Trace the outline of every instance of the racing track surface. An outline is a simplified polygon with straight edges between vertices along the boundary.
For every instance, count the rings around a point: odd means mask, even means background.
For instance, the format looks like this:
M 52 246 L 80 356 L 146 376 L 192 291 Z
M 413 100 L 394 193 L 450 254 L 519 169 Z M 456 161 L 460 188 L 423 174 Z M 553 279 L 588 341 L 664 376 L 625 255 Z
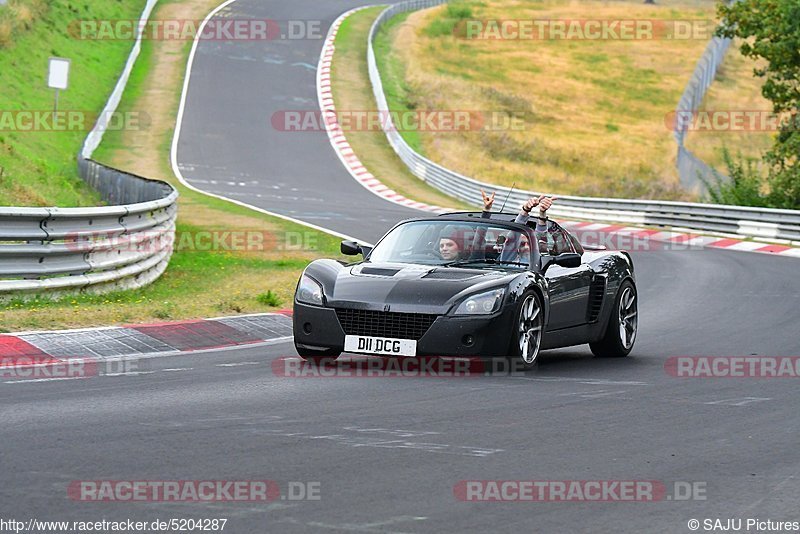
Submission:
M 274 1 L 238 0 L 224 9 L 222 15 L 234 19 L 256 18 L 277 20 L 320 21 L 319 39 L 257 41 L 203 41 L 199 46 L 194 61 L 177 152 L 178 165 L 186 181 L 199 188 L 349 235 L 352 228 L 361 228 L 361 238 L 373 243 L 400 219 L 423 215 L 419 211 L 381 200 L 353 179 L 335 154 L 324 131 L 286 132 L 272 127 L 272 116 L 288 111 L 319 111 L 316 87 L 316 69 L 327 28 L 341 13 L 364 3 L 357 0 L 326 2 L 306 0 L 288 2 Z
M 799 355 L 797 260 L 720 250 L 635 252 L 640 295 L 640 333 L 632 356 L 621 360 L 595 360 L 585 346 L 545 353 L 538 374 L 460 378 L 287 378 L 274 374 L 273 361 L 295 354 L 291 343 L 141 361 L 140 368 L 149 374 L 47 382 L 0 382 L 0 416 L 3 420 L 0 497 L 3 517 L 71 520 L 201 518 L 229 518 L 225 532 L 667 532 L 688 532 L 686 520 L 722 517 L 798 520 L 800 457 L 797 453 L 799 420 L 797 379 L 674 379 L 664 371 L 665 360 L 675 355 Z M 260 206 L 278 210 L 289 193 L 270 188 L 284 183 L 300 189 L 294 194 L 329 200 L 308 214 L 313 223 L 345 224 L 345 232 L 372 241 L 380 231 L 375 216 L 387 226 L 409 213 L 363 191 L 357 211 L 347 198 L 363 189 L 347 178 L 323 136 L 283 139 L 259 128 L 255 112 L 236 111 L 236 101 L 282 103 L 273 96 L 292 93 L 289 76 L 266 76 L 270 64 L 237 59 L 236 53 L 203 52 L 200 48 L 185 125 L 205 126 L 202 135 L 182 138 L 181 161 L 196 166 L 192 178 L 240 174 L 259 181 L 248 192 L 261 191 Z M 73 502 L 65 495 L 69 481 L 90 479 L 179 480 L 196 479 L 235 480 L 320 481 L 321 501 L 300 502 L 190 504 Z M 452 488 L 459 480 L 620 480 L 695 481 L 707 483 L 706 501 L 635 503 L 463 503 L 455 499 Z M 351 3 L 271 3 L 240 0 L 235 12 L 279 19 L 317 17 L 330 21 Z M 234 72 L 238 78 L 226 101 L 217 100 L 212 86 Z M 294 77 L 299 93 L 312 99 L 313 75 Z M 315 65 L 311 43 L 299 42 L 300 51 Z M 224 118 L 231 127 L 210 128 Z

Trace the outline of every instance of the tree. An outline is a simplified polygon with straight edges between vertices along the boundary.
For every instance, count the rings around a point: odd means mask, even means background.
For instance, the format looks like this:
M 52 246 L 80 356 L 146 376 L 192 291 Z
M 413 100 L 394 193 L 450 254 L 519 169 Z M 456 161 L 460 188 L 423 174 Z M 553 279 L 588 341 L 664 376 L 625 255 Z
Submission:
M 774 112 L 784 118 L 773 146 L 763 158 L 769 167 L 767 200 L 769 205 L 776 207 L 800 208 L 800 116 L 798 112 L 800 108 L 800 2 L 796 0 L 742 0 L 728 4 L 723 1 L 718 8 L 722 23 L 716 34 L 725 37 L 742 39 L 741 52 L 745 57 L 766 60 L 766 66 L 754 69 L 754 75 L 765 79 L 761 94 L 772 102 Z

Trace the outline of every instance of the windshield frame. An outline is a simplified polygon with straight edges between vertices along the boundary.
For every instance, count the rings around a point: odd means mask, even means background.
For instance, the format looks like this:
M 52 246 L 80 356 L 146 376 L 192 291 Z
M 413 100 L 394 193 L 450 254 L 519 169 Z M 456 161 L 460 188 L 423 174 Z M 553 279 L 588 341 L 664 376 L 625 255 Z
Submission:
M 364 258 L 363 263 L 373 263 L 372 258 L 373 252 L 383 243 L 386 238 L 401 226 L 416 223 L 437 223 L 443 226 L 464 224 L 465 225 L 474 225 L 478 224 L 493 228 L 502 228 L 524 234 L 530 243 L 530 262 L 527 267 L 511 264 L 490 261 L 463 266 L 464 267 L 488 267 L 493 269 L 538 270 L 541 260 L 538 246 L 533 246 L 536 242 L 535 230 L 526 224 L 489 218 L 462 218 L 439 217 L 435 218 L 417 218 L 404 220 L 396 224 L 381 237 Z M 449 267 L 444 263 L 431 263 L 430 267 Z M 386 262 L 399 264 L 406 263 L 412 264 L 416 262 Z M 462 268 L 461 265 L 453 265 L 454 268 Z

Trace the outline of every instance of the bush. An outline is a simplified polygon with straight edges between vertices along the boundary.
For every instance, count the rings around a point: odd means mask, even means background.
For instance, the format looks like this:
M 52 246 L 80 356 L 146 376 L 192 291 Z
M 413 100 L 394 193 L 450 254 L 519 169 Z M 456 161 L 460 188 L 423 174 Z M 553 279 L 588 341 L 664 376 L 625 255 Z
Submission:
M 425 32 L 428 37 L 453 36 L 458 35 L 463 37 L 465 26 L 462 22 L 467 19 L 473 18 L 473 12 L 470 6 L 462 3 L 453 3 L 448 5 L 441 15 L 435 19 L 425 28 Z
M 765 154 L 764 161 L 769 165 L 768 190 L 766 197 L 759 195 L 771 207 L 793 209 L 800 207 L 800 139 L 798 111 L 800 106 L 800 27 L 797 23 L 800 12 L 800 4 L 795 0 L 744 0 L 730 3 L 721 2 L 717 8 L 722 22 L 716 34 L 728 38 L 741 38 L 740 52 L 746 57 L 766 61 L 766 66 L 754 69 L 754 75 L 765 79 L 761 94 L 771 101 L 774 113 L 790 113 L 789 120 L 782 124 L 772 149 Z M 740 192 L 750 195 L 747 189 L 750 185 L 732 184 L 735 188 L 745 188 Z M 723 192 L 717 183 L 716 193 Z
M 753 161 L 744 161 L 740 153 L 735 161 L 727 148 L 723 148 L 723 155 L 730 179 L 726 180 L 714 171 L 713 184 L 704 178 L 700 177 L 708 192 L 709 200 L 714 203 L 723 204 L 762 207 L 768 207 L 768 202 L 766 196 L 763 192 L 765 185 L 765 181 L 758 171 Z
M 782 209 L 800 209 L 800 166 L 797 162 L 797 156 L 792 157 L 776 152 L 781 148 L 796 147 L 800 137 L 795 131 L 795 139 L 785 143 L 779 144 L 765 155 L 764 160 L 770 167 L 766 178 L 761 174 L 753 161 L 744 161 L 740 154 L 735 161 L 727 149 L 723 149 L 723 154 L 730 180 L 724 180 L 717 172 L 711 182 L 700 177 L 708 192 L 708 199 L 713 203 Z M 782 133 L 787 133 L 785 129 Z
M 466 5 L 461 5 L 456 3 L 454 4 L 448 4 L 446 11 L 448 17 L 458 19 L 467 19 L 472 17 L 473 15 L 472 9 Z
M 268 290 L 266 293 L 262 293 L 256 296 L 256 300 L 261 304 L 273 307 L 277 307 L 281 305 L 281 300 L 272 290 Z

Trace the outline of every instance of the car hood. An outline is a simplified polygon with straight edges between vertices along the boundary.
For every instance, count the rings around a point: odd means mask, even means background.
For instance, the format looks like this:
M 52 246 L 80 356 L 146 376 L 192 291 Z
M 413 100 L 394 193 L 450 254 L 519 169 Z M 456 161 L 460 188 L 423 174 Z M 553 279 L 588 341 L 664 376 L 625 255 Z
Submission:
M 391 311 L 430 313 L 444 313 L 457 301 L 470 294 L 502 286 L 522 273 L 518 271 L 512 272 L 500 269 L 446 267 L 420 264 L 363 262 L 355 265 L 341 266 L 333 272 L 329 264 L 324 273 L 316 272 L 313 262 L 306 272 L 322 283 L 329 306 L 340 307 L 385 310 L 388 305 Z

